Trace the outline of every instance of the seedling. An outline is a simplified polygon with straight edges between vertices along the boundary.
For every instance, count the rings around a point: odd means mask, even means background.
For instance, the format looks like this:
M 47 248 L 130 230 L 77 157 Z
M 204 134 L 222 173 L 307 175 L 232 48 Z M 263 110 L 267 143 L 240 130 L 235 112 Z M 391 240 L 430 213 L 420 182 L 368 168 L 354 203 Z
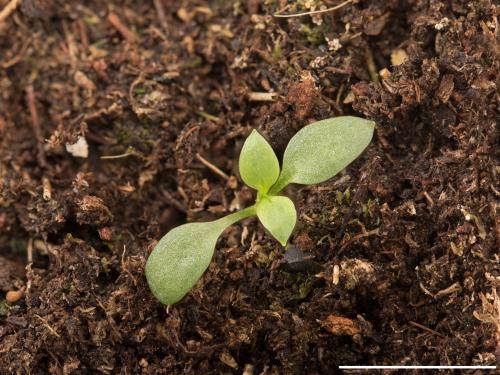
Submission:
M 334 176 L 359 156 L 373 138 L 374 122 L 351 116 L 344 116 L 324 120 L 305 126 L 291 139 L 284 153 L 281 172 L 279 162 L 273 150 L 264 137 L 254 130 L 246 140 L 240 153 L 239 166 L 241 178 L 248 185 L 257 191 L 256 201 L 254 205 L 211 222 L 185 224 L 175 228 L 166 234 L 157 244 L 148 259 L 145 270 L 150 289 L 159 301 L 167 305 L 175 303 L 182 299 L 202 276 L 211 261 L 218 238 L 226 228 L 240 220 L 256 215 L 269 233 L 285 246 L 295 226 L 297 214 L 293 202 L 287 197 L 278 194 L 289 184 L 317 184 Z

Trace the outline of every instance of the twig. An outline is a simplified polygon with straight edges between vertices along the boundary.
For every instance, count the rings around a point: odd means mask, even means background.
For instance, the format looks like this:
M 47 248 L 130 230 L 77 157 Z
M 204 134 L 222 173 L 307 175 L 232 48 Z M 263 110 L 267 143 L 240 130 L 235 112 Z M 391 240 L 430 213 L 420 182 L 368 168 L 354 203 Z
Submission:
M 132 43 L 136 41 L 137 41 L 137 37 L 135 33 L 130 30 L 121 20 L 118 16 L 118 15 L 112 12 L 111 11 L 108 15 L 108 20 L 113 27 L 118 30 L 123 37 L 129 42 Z
M 272 93 L 266 92 L 250 92 L 248 95 L 249 100 L 252 101 L 273 101 L 277 98 L 277 93 L 271 92 Z
M 365 52 L 366 61 L 371 80 L 376 84 L 379 85 L 380 82 L 379 77 L 376 66 L 371 49 L 367 46 Z
M 28 264 L 32 264 L 33 262 L 33 238 L 29 238 L 27 246 L 27 262 Z
M 424 190 L 423 195 L 424 195 L 428 202 L 431 207 L 434 206 L 434 202 L 430 195 L 425 191 Z
M 341 247 L 339 251 L 340 252 L 341 252 L 348 246 L 354 242 L 360 239 L 374 235 L 379 235 L 379 228 L 376 228 L 376 229 L 362 233 L 359 234 L 354 236 L 348 241 L 343 245 Z
M 21 47 L 18 53 L 14 57 L 7 61 L 3 62 L 0 63 L 0 65 L 3 69 L 7 69 L 15 65 L 16 64 L 23 58 L 31 43 L 31 39 L 29 37 L 28 39 Z
M 127 153 L 116 155 L 109 155 L 101 156 L 100 159 L 107 160 L 118 159 L 123 158 L 134 155 L 134 154 L 130 152 L 125 152 Z
M 162 0 L 154 0 L 154 4 L 158 15 L 158 18 L 162 27 L 164 32 L 168 34 L 168 24 L 166 20 L 166 17 L 164 9 L 162 2 Z
M 349 40 L 351 40 L 355 39 L 359 37 L 363 34 L 363 32 L 359 32 L 357 33 L 356 33 L 349 37 Z
M 408 323 L 413 326 L 417 327 L 423 330 L 441 337 L 446 337 L 446 336 L 436 331 L 425 326 L 420 324 L 413 321 L 409 321 Z
M 33 85 L 29 85 L 26 89 L 27 98 L 28 106 L 31 116 L 32 122 L 32 126 L 37 143 L 37 150 L 38 148 L 37 158 L 38 162 L 41 167 L 46 167 L 46 161 L 44 149 L 43 145 L 44 141 L 40 126 L 38 114 L 36 107 L 36 100 Z
M 177 210 L 185 214 L 187 213 L 187 210 L 184 204 L 183 204 L 171 194 L 167 191 L 166 190 L 162 190 L 162 192 L 165 198 L 167 199 L 168 203 L 175 207 Z
M 275 13 L 273 17 L 284 18 L 298 17 L 306 15 L 311 15 L 324 13 L 332 11 L 337 10 L 351 3 L 352 3 L 353 0 L 348 0 L 333 7 L 325 9 L 319 10 L 311 11 L 300 13 L 286 15 L 284 14 Z
M 54 328 L 49 325 L 47 321 L 37 314 L 34 314 L 35 317 L 41 320 L 43 324 L 54 336 L 59 337 L 61 337 L 60 336 Z
M 21 3 L 22 0 L 11 0 L 2 10 L 0 13 L 0 24 L 2 24 L 16 9 Z
M 227 180 L 229 177 L 228 175 L 216 166 L 211 163 L 207 160 L 202 157 L 198 152 L 195 157 L 204 165 L 216 174 Z
M 89 45 L 90 45 L 89 38 L 87 33 L 86 24 L 80 17 L 77 21 L 77 25 L 80 36 L 81 42 L 85 49 L 88 49 Z
M 43 176 L 42 179 L 42 196 L 45 201 L 50 201 L 52 196 L 52 190 L 50 180 L 45 176 Z
M 435 299 L 439 299 L 447 295 L 452 294 L 461 290 L 462 289 L 459 283 L 457 282 L 444 289 L 437 292 L 434 296 Z
M 215 122 L 218 122 L 219 120 L 219 118 L 206 112 L 202 111 L 196 111 L 197 114 L 201 116 L 207 120 Z

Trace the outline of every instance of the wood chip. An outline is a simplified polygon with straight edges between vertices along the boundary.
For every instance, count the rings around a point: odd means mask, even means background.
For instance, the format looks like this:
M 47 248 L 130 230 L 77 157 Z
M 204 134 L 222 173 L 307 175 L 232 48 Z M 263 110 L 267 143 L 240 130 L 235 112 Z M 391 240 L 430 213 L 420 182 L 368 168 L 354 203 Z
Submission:
M 273 101 L 277 98 L 277 93 L 259 92 L 250 92 L 248 95 L 250 101 Z
M 405 50 L 401 49 L 396 49 L 391 52 L 391 63 L 393 66 L 397 66 L 401 65 L 407 61 L 408 60 L 408 56 Z
M 334 265 L 333 270 L 332 278 L 332 282 L 334 285 L 338 285 L 340 278 L 340 269 L 339 265 Z
M 345 335 L 352 336 L 361 333 L 362 330 L 357 322 L 351 319 L 339 316 L 329 315 L 324 321 L 320 321 L 321 326 L 327 330 L 332 334 L 340 336 Z
M 51 200 L 51 192 L 52 192 L 50 180 L 46 177 L 44 176 L 42 179 L 42 185 L 43 189 L 42 194 L 44 200 L 47 201 Z

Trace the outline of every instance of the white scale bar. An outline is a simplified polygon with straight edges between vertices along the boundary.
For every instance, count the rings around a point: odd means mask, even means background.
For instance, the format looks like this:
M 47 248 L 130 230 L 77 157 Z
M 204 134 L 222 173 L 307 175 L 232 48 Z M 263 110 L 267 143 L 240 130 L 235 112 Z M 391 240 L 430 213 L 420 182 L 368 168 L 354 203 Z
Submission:
M 408 366 L 339 366 L 339 369 L 360 369 L 358 370 L 367 369 L 484 369 L 495 370 L 498 366 L 413 366 Z

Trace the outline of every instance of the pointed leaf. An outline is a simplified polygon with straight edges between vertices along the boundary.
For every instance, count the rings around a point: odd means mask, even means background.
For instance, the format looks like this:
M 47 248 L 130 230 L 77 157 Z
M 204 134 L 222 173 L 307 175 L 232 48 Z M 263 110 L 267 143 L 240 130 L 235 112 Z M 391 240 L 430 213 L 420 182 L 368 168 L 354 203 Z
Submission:
M 289 183 L 314 184 L 322 182 L 332 177 L 343 169 L 359 156 L 368 145 L 372 139 L 375 123 L 366 119 L 350 116 L 343 116 L 324 120 L 305 126 L 290 141 L 284 154 L 282 171 L 277 183 L 272 187 L 271 192 L 276 193 Z
M 285 246 L 294 228 L 296 221 L 296 210 L 294 204 L 289 198 L 282 196 L 267 196 L 257 203 L 257 216 L 266 229 L 284 246 Z
M 279 162 L 273 150 L 264 137 L 254 130 L 246 140 L 241 151 L 239 162 L 239 168 L 241 177 L 246 184 L 262 193 L 266 193 L 269 189 L 276 181 L 279 175 Z

